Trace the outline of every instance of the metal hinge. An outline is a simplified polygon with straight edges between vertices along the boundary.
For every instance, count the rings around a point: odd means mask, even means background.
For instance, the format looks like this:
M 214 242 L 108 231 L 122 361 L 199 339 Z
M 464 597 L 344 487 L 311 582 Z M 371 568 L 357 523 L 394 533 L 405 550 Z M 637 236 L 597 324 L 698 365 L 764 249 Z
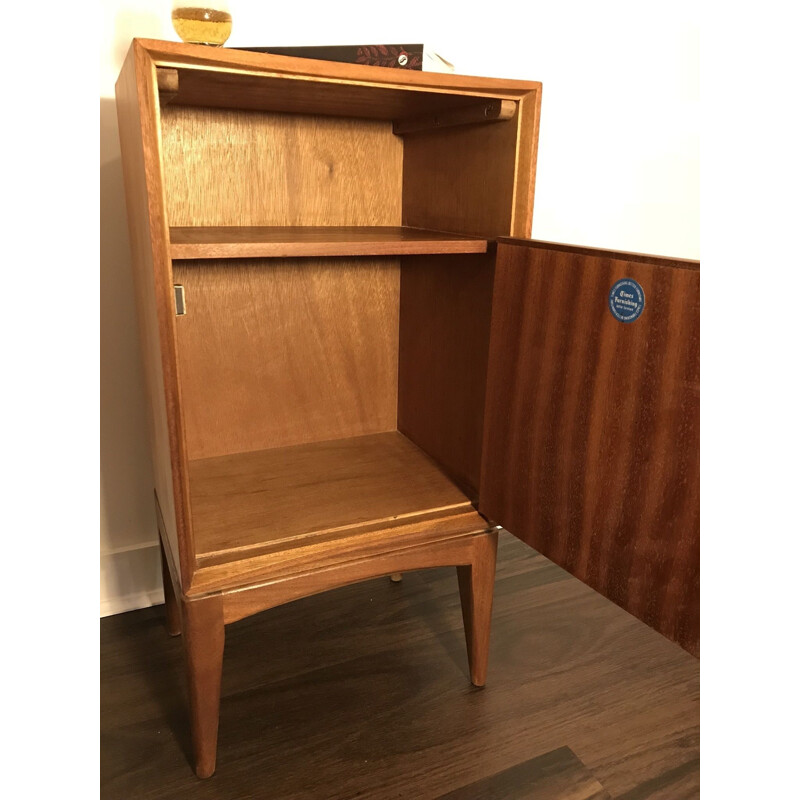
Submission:
M 178 316 L 187 314 L 186 313 L 185 290 L 183 285 L 174 285 L 176 315 Z

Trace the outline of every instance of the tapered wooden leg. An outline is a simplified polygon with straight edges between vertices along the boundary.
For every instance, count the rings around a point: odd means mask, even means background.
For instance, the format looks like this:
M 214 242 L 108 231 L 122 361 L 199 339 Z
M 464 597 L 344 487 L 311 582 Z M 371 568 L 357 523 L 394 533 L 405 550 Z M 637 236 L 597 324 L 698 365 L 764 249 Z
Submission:
M 470 565 L 457 567 L 458 578 L 468 655 L 471 681 L 473 685 L 480 687 L 485 685 L 488 664 L 490 629 L 495 575 L 497 540 L 497 532 L 493 532 L 480 537 L 476 537 L 473 561 Z
M 180 612 L 176 597 L 163 544 L 159 539 L 160 545 L 162 573 L 165 601 L 166 626 L 169 634 L 172 636 L 180 635 L 181 631 Z
M 192 736 L 195 759 L 195 772 L 199 778 L 210 777 L 215 771 L 224 639 L 224 627 L 221 596 L 213 596 L 182 603 L 183 637 L 188 677 Z

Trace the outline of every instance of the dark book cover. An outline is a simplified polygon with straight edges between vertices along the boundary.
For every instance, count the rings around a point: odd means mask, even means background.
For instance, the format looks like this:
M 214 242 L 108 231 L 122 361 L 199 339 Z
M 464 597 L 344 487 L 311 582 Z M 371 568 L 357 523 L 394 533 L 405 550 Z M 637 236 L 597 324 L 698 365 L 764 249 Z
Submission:
M 304 58 L 405 69 L 421 70 L 423 61 L 423 44 L 404 45 L 394 44 L 392 45 L 351 45 L 296 47 L 239 47 L 234 49 Z

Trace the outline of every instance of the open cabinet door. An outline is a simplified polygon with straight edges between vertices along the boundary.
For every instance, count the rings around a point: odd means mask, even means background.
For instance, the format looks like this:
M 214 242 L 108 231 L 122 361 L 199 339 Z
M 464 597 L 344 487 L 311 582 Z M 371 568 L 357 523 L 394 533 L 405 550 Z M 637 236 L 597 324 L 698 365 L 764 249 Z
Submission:
M 522 240 L 502 240 L 498 243 L 492 316 L 479 507 L 481 512 L 559 565 L 690 652 L 699 656 L 699 263 Z

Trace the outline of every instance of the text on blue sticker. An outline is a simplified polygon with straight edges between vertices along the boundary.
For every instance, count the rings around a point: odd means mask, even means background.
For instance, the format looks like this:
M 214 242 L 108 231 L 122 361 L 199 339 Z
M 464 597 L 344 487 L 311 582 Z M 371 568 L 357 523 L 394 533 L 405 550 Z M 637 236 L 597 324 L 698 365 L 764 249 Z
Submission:
M 635 280 L 625 277 L 614 284 L 609 294 L 609 307 L 612 314 L 616 319 L 624 323 L 634 322 L 642 314 L 645 304 L 645 295 L 642 286 Z

